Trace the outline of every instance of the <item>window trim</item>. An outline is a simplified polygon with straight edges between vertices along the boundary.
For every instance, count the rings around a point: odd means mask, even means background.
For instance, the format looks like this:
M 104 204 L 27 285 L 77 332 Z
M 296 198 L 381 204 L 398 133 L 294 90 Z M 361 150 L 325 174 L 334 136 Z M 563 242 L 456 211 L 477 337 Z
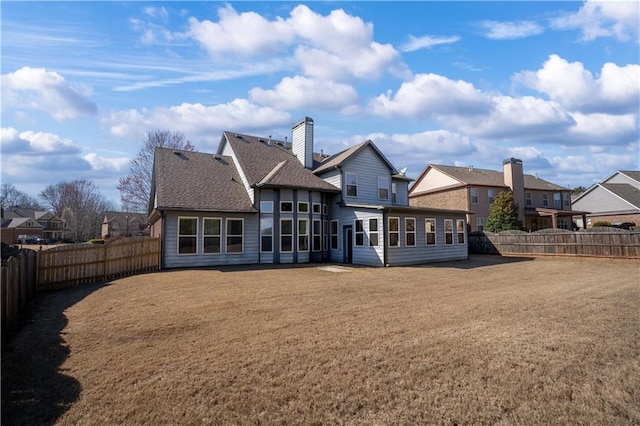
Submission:
M 471 186 L 469 196 L 470 194 L 470 203 L 473 204 L 479 204 L 479 192 L 478 188 L 474 187 L 472 187 Z M 475 202 L 474 200 L 475 197 Z M 474 194 L 475 192 L 475 196 Z
M 384 200 L 388 201 L 389 199 L 389 188 L 391 180 L 390 177 L 386 176 L 378 176 L 378 200 Z M 384 197 L 381 196 L 381 191 L 386 191 L 386 196 Z M 386 180 L 386 185 L 382 186 L 381 184 L 381 180 Z
M 549 200 L 548 193 L 543 193 L 542 196 L 542 206 L 544 207 L 548 207 L 549 205 Z
M 299 218 L 297 221 L 297 246 L 296 248 L 298 252 L 310 252 L 309 235 L 309 219 L 305 218 Z M 306 237 L 306 249 L 301 249 L 300 246 L 301 237 Z M 305 229 L 305 233 L 300 233 L 300 227 L 301 223 L 306 223 Z
M 490 205 L 492 204 L 497 194 L 495 189 L 491 188 L 490 187 L 487 191 L 487 197 L 489 206 Z
M 300 213 L 309 213 L 309 202 L 299 201 L 297 204 L 297 212 Z M 301 206 L 304 206 L 303 210 L 302 208 L 301 210 Z
M 176 238 L 177 247 L 176 245 L 177 256 L 193 256 L 198 255 L 198 244 L 199 222 L 200 222 L 198 217 L 190 216 L 178 216 L 177 221 L 177 240 Z M 180 253 L 180 238 L 195 238 L 195 253 Z M 181 229 L 180 228 L 180 223 L 182 219 L 188 219 L 196 221 L 196 229 L 195 234 L 180 234 Z
M 428 246 L 436 246 L 437 244 L 437 222 L 435 218 L 425 218 L 425 245 Z M 429 231 L 429 226 L 427 226 L 428 221 L 433 223 L 433 231 Z M 429 245 L 429 239 L 428 235 L 432 235 L 431 234 L 433 235 L 433 243 Z
M 274 240 L 273 242 L 274 236 L 274 222 L 273 217 L 264 217 L 260 218 L 260 253 L 273 253 L 274 249 Z M 271 233 L 272 234 L 268 235 L 263 234 L 263 229 L 264 229 L 262 225 L 264 220 L 270 220 L 271 222 Z M 266 237 L 271 237 L 271 249 L 269 250 L 263 250 L 263 238 L 265 238 Z
M 453 224 L 453 219 L 444 219 L 444 228 L 445 242 L 444 240 L 445 245 L 454 245 L 453 232 L 454 231 Z M 447 236 L 450 236 L 451 240 L 451 242 L 447 242 Z M 449 230 L 447 228 L 447 224 L 449 224 L 450 225 Z
M 202 243 L 202 255 L 221 255 L 223 251 L 222 226 L 222 218 L 218 217 L 204 217 L 203 220 Z M 211 238 L 214 237 L 218 237 L 220 242 L 219 245 L 219 252 L 206 252 L 205 249 L 206 245 L 205 244 L 205 238 Z M 206 234 L 206 222 L 211 220 L 219 222 L 219 234 Z
M 322 205 L 319 203 L 312 203 L 312 213 L 315 214 L 321 214 L 322 210 Z
M 260 201 L 260 212 L 264 214 L 269 214 L 274 213 L 274 202 L 272 201 Z M 268 206 L 266 205 L 270 205 L 270 209 L 266 209 L 262 206 Z
M 280 213 L 293 213 L 294 205 L 293 201 L 288 201 L 284 200 L 286 201 L 280 201 Z M 283 204 L 290 204 L 291 206 L 291 210 L 284 210 L 283 208 Z
M 465 221 L 462 219 L 457 219 L 456 222 L 456 240 L 458 245 L 462 245 L 466 244 L 466 236 Z M 460 241 L 461 237 L 462 235 L 462 242 Z M 460 226 L 461 224 L 461 228 L 460 230 Z
M 351 198 L 357 198 L 358 196 L 358 174 L 353 172 L 345 172 L 345 196 Z M 349 184 L 349 176 L 354 176 L 355 178 L 355 185 L 353 184 Z M 355 189 L 355 195 L 349 195 L 349 187 L 354 187 Z
M 311 229 L 312 238 L 311 239 L 311 250 L 314 252 L 320 252 L 322 249 L 322 221 L 319 219 L 313 219 Z M 318 224 L 318 233 L 316 233 L 316 224 Z M 316 244 L 316 237 L 318 240 L 318 244 Z
M 281 218 L 280 221 L 280 252 L 283 253 L 293 253 L 294 249 L 294 240 L 293 242 L 294 230 L 293 225 L 294 223 L 293 218 Z M 291 239 L 291 249 L 289 250 L 285 250 L 284 251 L 282 241 L 283 243 L 283 237 L 290 237 Z M 283 222 L 290 222 L 291 224 L 291 233 L 284 234 L 283 230 L 283 225 L 282 227 Z
M 354 247 L 363 247 L 365 246 L 364 241 L 364 234 L 365 236 L 364 227 L 364 219 L 359 218 L 361 219 L 355 219 L 354 222 L 354 234 L 353 232 L 354 238 Z M 359 235 L 361 239 L 360 244 L 358 244 L 358 237 Z M 360 223 L 360 227 L 358 229 L 358 223 Z
M 339 245 L 340 239 L 339 237 L 340 233 L 339 220 L 331 220 L 329 224 L 330 246 L 330 250 L 339 250 L 340 244 Z M 335 223 L 335 234 L 333 231 L 333 226 Z M 333 243 L 334 241 L 334 236 L 335 238 L 335 243 L 336 241 L 335 248 Z
M 416 221 L 414 217 L 406 217 L 404 218 L 405 226 L 405 247 L 415 247 L 417 242 L 416 239 Z M 409 230 L 408 223 L 413 220 L 413 230 L 411 231 Z M 409 235 L 413 235 L 413 244 L 409 244 Z
M 369 242 L 369 246 L 372 247 L 379 247 L 380 242 L 379 237 L 379 228 L 378 219 L 377 217 L 375 218 L 369 218 L 368 220 Z M 372 244 L 372 235 L 376 235 L 376 245 Z M 372 230 L 372 221 L 374 221 L 375 225 L 375 229 Z
M 530 192 L 525 192 L 525 206 L 530 207 L 532 206 L 532 193 Z
M 225 241 L 225 253 L 231 255 L 240 255 L 244 254 L 244 233 L 245 229 L 244 224 L 244 218 L 232 218 L 226 217 Z M 229 252 L 229 237 L 235 237 L 235 238 L 239 237 L 242 239 L 241 248 L 241 252 Z M 242 225 L 242 235 L 233 234 L 229 234 L 230 227 L 229 222 L 232 221 L 240 221 Z
M 389 247 L 392 248 L 396 248 L 400 247 L 400 218 L 398 217 L 388 217 L 388 228 L 387 226 L 388 239 Z M 391 245 L 391 235 L 393 234 L 397 234 L 397 244 L 395 245 Z M 397 229 L 396 231 L 392 231 L 391 226 L 391 224 L 392 220 L 397 222 Z

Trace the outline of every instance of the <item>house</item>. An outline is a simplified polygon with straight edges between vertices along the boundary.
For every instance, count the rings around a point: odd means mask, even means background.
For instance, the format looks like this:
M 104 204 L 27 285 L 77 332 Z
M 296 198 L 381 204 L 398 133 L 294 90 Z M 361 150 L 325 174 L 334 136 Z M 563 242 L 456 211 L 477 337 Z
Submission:
M 586 213 L 572 210 L 570 189 L 551 183 L 536 176 L 524 174 L 522 160 L 514 158 L 503 160 L 503 172 L 476 168 L 472 166 L 460 167 L 430 164 L 425 168 L 409 191 L 410 205 L 415 206 L 428 206 L 449 209 L 467 210 L 471 212 L 467 217 L 470 232 L 483 231 L 489 212 L 490 206 L 495 196 L 501 191 L 511 191 L 519 208 L 519 217 L 526 229 L 532 231 L 547 228 L 573 229 L 573 215 Z
M 617 171 L 600 182 L 593 185 L 573 200 L 573 207 L 591 212 L 586 215 L 586 223 L 588 228 L 598 221 L 605 221 L 613 224 L 632 223 L 636 226 L 640 226 L 640 171 Z
M 51 241 L 61 240 L 64 236 L 66 228 L 64 221 L 51 212 L 39 209 L 12 207 L 2 211 L 2 241 L 8 244 L 16 244 L 19 235 L 25 235 L 38 237 Z
M 101 237 L 107 237 L 108 236 L 113 238 L 123 236 L 142 236 L 149 235 L 149 232 L 147 224 L 147 215 L 133 212 L 124 212 L 106 211 L 103 218 L 101 229 Z
M 213 154 L 158 148 L 155 152 L 149 215 L 152 236 L 162 238 L 162 264 L 163 268 L 200 267 L 236 264 L 329 262 L 379 266 L 413 264 L 431 261 L 464 259 L 468 257 L 466 234 L 465 211 L 410 207 L 408 200 L 409 178 L 398 172 L 371 140 L 331 156 L 313 153 L 314 120 L 306 116 L 292 127 L 292 143 L 223 131 L 217 152 Z

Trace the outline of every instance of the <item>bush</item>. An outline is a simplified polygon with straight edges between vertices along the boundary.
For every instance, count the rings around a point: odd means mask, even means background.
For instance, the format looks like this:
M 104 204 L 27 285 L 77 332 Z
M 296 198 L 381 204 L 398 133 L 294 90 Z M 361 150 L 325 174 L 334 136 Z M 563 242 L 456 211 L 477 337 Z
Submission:
M 596 227 L 610 227 L 613 225 L 609 222 L 605 221 L 600 221 L 596 222 L 591 226 Z
M 86 242 L 88 242 L 94 244 L 105 244 L 105 240 L 103 239 L 91 239 Z

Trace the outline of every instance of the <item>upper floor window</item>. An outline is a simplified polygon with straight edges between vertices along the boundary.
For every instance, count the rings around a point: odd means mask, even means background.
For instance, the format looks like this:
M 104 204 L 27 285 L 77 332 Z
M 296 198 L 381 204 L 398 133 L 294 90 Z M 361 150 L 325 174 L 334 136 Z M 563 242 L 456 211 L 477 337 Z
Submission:
M 273 213 L 273 201 L 261 201 L 260 204 L 260 209 L 261 213 Z
M 313 203 L 312 208 L 313 213 L 316 214 L 321 214 L 321 204 L 317 203 Z
M 563 197 L 564 205 L 564 207 L 570 207 L 570 195 L 569 193 L 565 193 Z
M 489 204 L 492 204 L 494 200 L 496 194 L 495 193 L 495 189 L 488 189 L 487 193 L 488 195 L 488 200 Z
M 543 207 L 548 207 L 549 205 L 548 195 L 547 193 L 543 193 L 542 196 L 542 203 Z
M 530 192 L 525 192 L 525 205 L 531 207 L 532 205 L 532 193 Z
M 397 183 L 395 182 L 393 182 L 391 186 L 392 186 L 392 203 L 397 203 Z
M 470 195 L 471 203 L 474 204 L 478 204 L 479 202 L 479 193 L 477 188 L 471 188 L 470 191 Z
M 349 197 L 358 197 L 358 176 L 356 173 L 346 172 L 345 176 L 346 180 L 346 195 Z
M 554 208 L 557 209 L 561 209 L 562 205 L 561 200 L 561 196 L 560 192 L 555 192 L 554 194 L 553 192 Z
M 293 202 L 289 201 L 283 201 L 281 202 L 280 203 L 280 212 L 287 213 L 293 212 Z
M 209 254 L 216 254 L 221 253 L 221 219 L 217 218 L 203 218 L 203 252 Z
M 415 246 L 416 244 L 415 218 L 405 218 L 405 244 L 408 248 L 408 246 Z
M 379 245 L 378 228 L 378 219 L 376 218 L 370 218 L 369 221 L 369 245 L 377 247 Z
M 243 253 L 243 219 L 234 219 L 228 218 L 226 222 L 226 253 Z
M 426 245 L 435 245 L 436 243 L 436 221 L 435 219 L 431 219 L 427 218 L 429 219 L 425 219 L 425 229 Z
M 298 212 L 303 213 L 308 213 L 309 211 L 309 203 L 307 202 L 298 202 Z
M 198 219 L 194 217 L 178 217 L 178 254 L 184 255 L 187 254 L 196 254 L 197 252 Z
M 383 200 L 388 200 L 389 198 L 389 191 L 390 177 L 381 176 L 379 177 L 378 178 L 378 199 Z

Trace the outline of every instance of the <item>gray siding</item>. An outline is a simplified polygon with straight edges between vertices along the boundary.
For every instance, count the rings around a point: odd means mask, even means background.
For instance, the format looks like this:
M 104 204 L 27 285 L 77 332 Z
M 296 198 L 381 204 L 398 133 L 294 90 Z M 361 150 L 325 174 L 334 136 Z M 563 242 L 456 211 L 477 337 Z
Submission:
M 164 268 L 181 268 L 204 267 L 239 264 L 251 264 L 258 263 L 259 238 L 255 236 L 259 235 L 258 215 L 254 214 L 213 213 L 209 212 L 172 211 L 167 213 L 164 220 L 164 229 L 162 253 Z M 198 218 L 197 253 L 193 255 L 178 255 L 178 235 L 177 231 L 178 217 L 193 217 Z M 203 217 L 222 218 L 222 234 L 222 254 L 203 254 Z M 226 218 L 244 218 L 243 254 L 226 254 Z
M 320 177 L 328 183 L 336 187 L 337 188 L 342 188 L 342 182 L 340 170 L 336 169 L 323 173 Z
M 342 186 L 345 202 L 368 203 L 378 205 L 392 205 L 391 188 L 391 172 L 387 166 L 371 148 L 367 147 L 349 158 L 343 163 L 342 169 L 343 173 L 352 172 L 358 175 L 358 197 L 346 197 L 346 186 Z M 389 195 L 388 200 L 382 200 L 378 199 L 378 176 L 383 176 L 389 178 Z
M 409 190 L 408 191 L 409 182 L 403 180 L 395 180 L 397 192 L 396 193 L 396 200 L 395 205 L 404 206 L 409 206 L 409 200 L 408 196 Z

